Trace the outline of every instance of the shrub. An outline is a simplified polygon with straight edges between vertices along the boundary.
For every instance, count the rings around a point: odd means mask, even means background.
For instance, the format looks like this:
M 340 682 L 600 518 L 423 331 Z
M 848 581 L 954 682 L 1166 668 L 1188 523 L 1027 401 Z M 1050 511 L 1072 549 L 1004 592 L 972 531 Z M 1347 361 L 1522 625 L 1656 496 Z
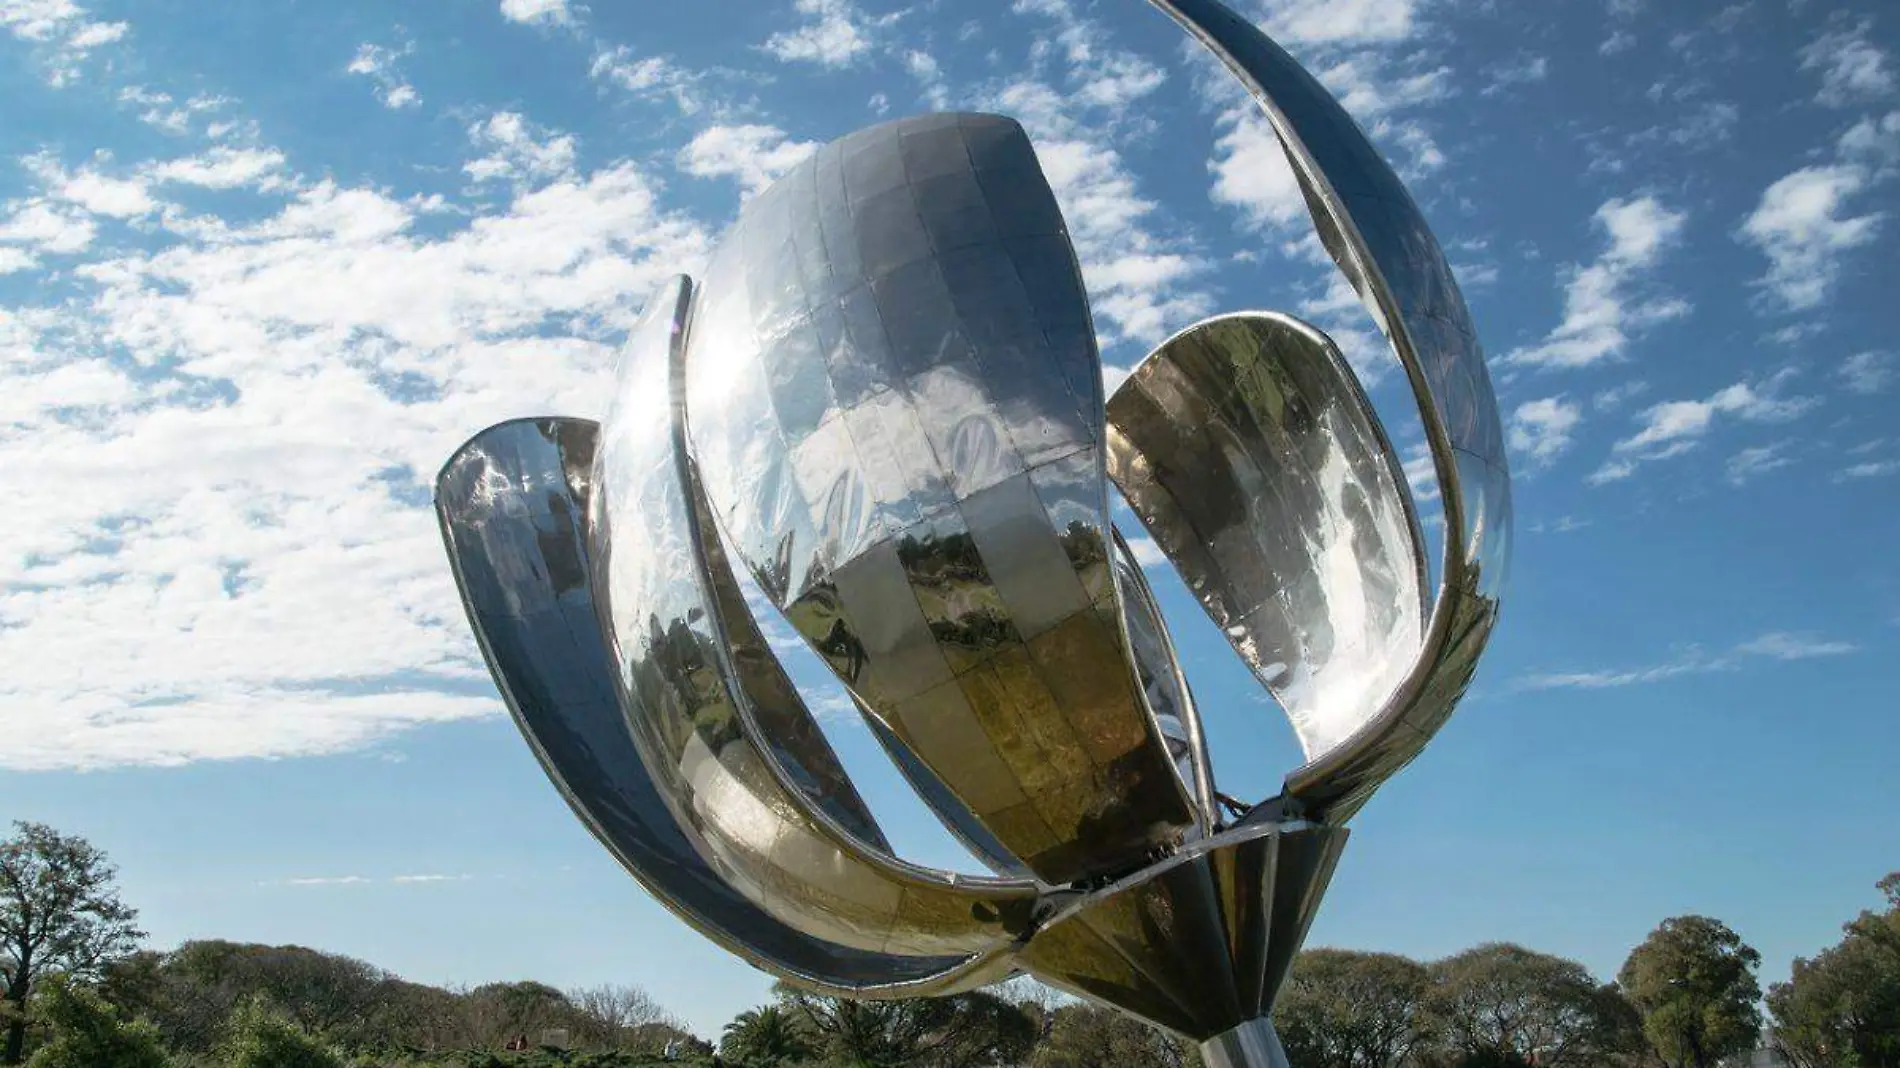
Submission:
M 232 1016 L 227 1026 L 226 1036 L 219 1050 L 222 1062 L 230 1068 L 344 1068 L 343 1060 L 332 1049 L 304 1030 L 282 1013 L 262 1001 L 252 1000 L 243 1004 Z
M 59 980 L 50 980 L 43 990 L 38 1012 L 51 1031 L 51 1037 L 27 1062 L 28 1068 L 168 1068 L 168 1060 L 155 1029 L 142 1021 L 126 1022 L 95 993 Z

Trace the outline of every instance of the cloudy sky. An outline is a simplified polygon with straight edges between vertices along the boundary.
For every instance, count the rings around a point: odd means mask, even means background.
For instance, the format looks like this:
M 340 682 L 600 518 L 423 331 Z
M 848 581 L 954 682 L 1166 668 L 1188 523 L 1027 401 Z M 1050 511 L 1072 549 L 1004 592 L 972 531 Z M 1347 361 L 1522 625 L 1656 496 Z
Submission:
M 209 10 L 177 0 L 0 0 L 0 499 L 0 817 L 41 819 L 92 837 L 114 855 L 156 944 L 206 936 L 319 945 L 432 981 L 638 982 L 708 1032 L 768 987 L 650 903 L 571 819 L 503 715 L 466 629 L 427 505 L 430 477 L 458 442 L 490 422 L 530 413 L 599 414 L 616 346 L 660 278 L 697 268 L 744 198 L 823 142 L 884 117 L 955 108 L 1001 111 L 1026 123 L 1062 202 L 1085 270 L 1110 377 L 1203 313 L 1252 307 L 1289 310 L 1323 325 L 1350 350 L 1401 448 L 1423 455 L 1400 375 L 1315 252 L 1290 174 L 1234 87 L 1140 0 L 725 0 L 585 6 L 577 0 L 259 1 Z M 1520 535 L 1513 591 L 1475 693 L 1433 749 L 1365 811 L 1314 941 L 1432 956 L 1499 938 L 1581 958 L 1603 976 L 1662 917 L 1692 910 L 1723 917 L 1764 952 L 1767 979 L 1826 944 L 1900 859 L 1899 718 L 1900 306 L 1891 295 L 1900 194 L 1900 20 L 1874 0 L 1559 0 L 1239 0 L 1334 90 L 1411 183 L 1457 267 L 1492 363 L 1517 468 Z M 1298 755 L 1290 734 L 1163 566 L 1155 571 L 1204 699 L 1229 792 L 1266 795 Z M 899 843 L 946 864 L 954 849 L 900 788 L 860 725 L 827 724 Z

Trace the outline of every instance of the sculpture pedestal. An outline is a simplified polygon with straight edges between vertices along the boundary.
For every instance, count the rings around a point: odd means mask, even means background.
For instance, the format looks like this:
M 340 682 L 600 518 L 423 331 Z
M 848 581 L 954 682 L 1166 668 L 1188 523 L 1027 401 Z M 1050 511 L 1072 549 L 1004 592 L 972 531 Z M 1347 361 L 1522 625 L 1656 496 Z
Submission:
M 1201 1044 L 1200 1051 L 1206 1068 L 1290 1068 L 1286 1055 L 1268 1019 L 1263 1017 L 1252 1020 Z

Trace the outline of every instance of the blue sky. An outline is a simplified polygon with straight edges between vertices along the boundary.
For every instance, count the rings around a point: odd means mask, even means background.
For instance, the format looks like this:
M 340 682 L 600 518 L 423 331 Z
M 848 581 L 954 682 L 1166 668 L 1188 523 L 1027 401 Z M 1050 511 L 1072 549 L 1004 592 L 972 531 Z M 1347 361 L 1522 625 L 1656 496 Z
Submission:
M 883 117 L 950 108 L 998 110 L 1025 121 L 1064 204 L 1090 289 L 1111 380 L 1169 332 L 1215 310 L 1282 308 L 1328 328 L 1361 368 L 1396 440 L 1416 462 L 1420 437 L 1396 368 L 1316 257 L 1290 176 L 1231 84 L 1139 0 L 742 0 L 585 6 L 573 0 L 196 4 L 0 0 L 0 494 L 12 504 L 0 541 L 0 816 L 49 821 L 109 849 L 156 945 L 207 936 L 319 945 L 431 982 L 638 983 L 705 1033 L 765 994 L 769 981 L 716 951 L 645 898 L 571 818 L 500 710 L 467 632 L 427 506 L 427 477 L 466 435 L 513 415 L 600 414 L 616 345 L 661 277 L 696 268 L 744 198 L 820 143 Z M 1900 309 L 1890 296 L 1900 189 L 1900 21 L 1871 0 L 1715 3 L 1630 0 L 1239 0 L 1336 91 L 1410 182 L 1456 264 L 1491 361 L 1512 442 L 1520 525 L 1513 589 L 1474 693 L 1432 748 L 1365 811 L 1312 941 L 1436 956 L 1503 938 L 1582 959 L 1605 978 L 1659 919 L 1691 910 L 1723 917 L 1763 951 L 1767 980 L 1828 943 L 1900 859 L 1900 723 L 1893 695 L 1900 682 Z M 1152 569 L 1210 718 L 1224 788 L 1263 797 L 1299 758 L 1290 732 L 1163 565 Z M 826 725 L 897 842 L 924 860 L 956 864 L 954 848 L 899 785 L 863 728 L 835 716 Z

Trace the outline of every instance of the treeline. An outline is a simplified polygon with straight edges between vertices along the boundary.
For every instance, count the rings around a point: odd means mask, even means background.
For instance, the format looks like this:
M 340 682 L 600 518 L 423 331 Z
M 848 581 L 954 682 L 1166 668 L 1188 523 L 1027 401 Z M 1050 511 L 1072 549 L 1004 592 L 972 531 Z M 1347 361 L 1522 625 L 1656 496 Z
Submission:
M 661 1064 L 730 1068 L 1186 1068 L 1199 1062 L 1193 1046 L 1108 1010 L 1072 1001 L 1026 980 L 946 999 L 855 1004 L 778 986 L 771 1003 L 742 1012 L 708 1043 L 638 989 L 612 986 L 566 991 L 529 981 L 450 990 L 406 981 L 363 961 L 299 947 L 194 941 L 164 953 L 139 949 L 135 913 L 117 898 L 111 866 L 89 844 L 39 825 L 22 824 L 0 847 L 0 1063 L 43 1068 L 525 1068 L 652 1068 Z M 1433 963 L 1387 954 L 1318 949 L 1301 954 L 1282 993 L 1274 1018 L 1294 1068 L 1718 1068 L 1767 1045 L 1793 1068 L 1900 1068 L 1900 873 L 1880 883 L 1888 901 L 1846 924 L 1842 942 L 1795 966 L 1790 981 L 1760 990 L 1759 955 L 1722 922 L 1696 915 L 1665 920 L 1627 959 L 1613 982 L 1599 982 L 1582 964 L 1510 944 L 1484 945 Z

